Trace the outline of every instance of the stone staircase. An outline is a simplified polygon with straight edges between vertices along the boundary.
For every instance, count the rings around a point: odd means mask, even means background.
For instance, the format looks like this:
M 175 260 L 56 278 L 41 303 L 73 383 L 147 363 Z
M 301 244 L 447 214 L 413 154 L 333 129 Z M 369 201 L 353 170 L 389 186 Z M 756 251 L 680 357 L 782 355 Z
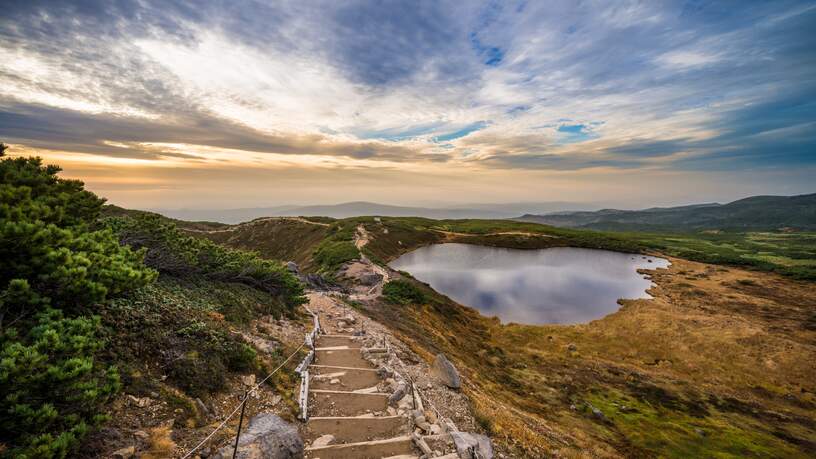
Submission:
M 335 334 L 338 329 L 348 331 L 330 317 L 320 314 L 321 327 L 329 334 L 320 335 L 315 341 L 315 358 L 309 369 L 310 378 L 308 399 L 309 415 L 305 430 L 306 450 L 306 457 L 311 459 L 358 458 L 419 458 L 411 433 L 411 419 L 388 405 L 390 393 L 382 391 L 383 379 L 373 365 L 363 357 L 361 343 L 357 337 L 347 334 Z
M 307 340 L 313 350 L 297 370 L 304 377 L 299 400 L 305 420 L 302 431 L 306 446 L 305 457 L 309 459 L 431 459 L 492 459 L 492 453 L 482 454 L 475 451 L 477 438 L 465 432 L 460 432 L 449 418 L 444 418 L 435 407 L 424 408 L 422 395 L 410 378 L 408 369 L 396 353 L 394 346 L 380 324 L 373 324 L 325 292 L 309 293 L 309 312 L 316 316 L 315 332 Z

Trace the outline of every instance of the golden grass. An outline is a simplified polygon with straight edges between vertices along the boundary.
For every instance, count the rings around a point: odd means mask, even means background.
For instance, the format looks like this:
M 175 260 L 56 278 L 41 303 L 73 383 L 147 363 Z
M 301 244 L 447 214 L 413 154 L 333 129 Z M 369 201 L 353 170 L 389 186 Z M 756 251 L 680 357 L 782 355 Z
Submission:
M 618 312 L 587 324 L 568 326 L 503 325 L 425 289 L 430 300 L 427 305 L 399 306 L 379 305 L 368 312 L 398 329 L 427 358 L 444 351 L 466 377 L 465 390 L 472 402 L 479 424 L 514 457 L 564 457 L 667 456 L 761 457 L 771 453 L 780 457 L 806 457 L 816 448 L 816 328 L 807 326 L 816 319 L 816 292 L 811 283 L 795 281 L 776 275 L 672 259 L 672 268 L 651 272 L 656 285 L 651 291 L 653 300 L 626 300 Z M 604 416 L 594 415 L 592 408 L 600 409 Z
M 148 450 L 140 455 L 140 459 L 159 459 L 172 458 L 175 452 L 176 445 L 171 437 L 172 431 L 169 427 L 163 426 L 150 429 L 148 441 Z

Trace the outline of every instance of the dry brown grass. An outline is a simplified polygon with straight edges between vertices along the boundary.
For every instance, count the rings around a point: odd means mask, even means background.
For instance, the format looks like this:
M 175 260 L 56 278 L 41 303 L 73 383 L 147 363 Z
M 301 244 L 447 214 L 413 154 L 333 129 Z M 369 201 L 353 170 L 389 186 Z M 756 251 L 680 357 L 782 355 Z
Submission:
M 151 428 L 149 432 L 148 445 L 149 449 L 140 456 L 141 459 L 159 459 L 172 458 L 175 452 L 176 445 L 171 436 L 172 432 L 171 428 L 166 426 Z
M 398 330 L 429 356 L 442 351 L 450 356 L 466 376 L 466 389 L 482 426 L 516 457 L 646 456 L 691 457 L 718 455 L 722 457 L 803 457 L 816 453 L 816 330 L 808 326 L 816 312 L 816 290 L 811 283 L 795 281 L 776 275 L 673 259 L 671 269 L 650 272 L 656 285 L 651 291 L 654 300 L 623 300 L 621 310 L 600 320 L 573 326 L 503 325 L 428 291 L 430 304 L 405 308 L 382 305 L 370 308 L 370 313 Z M 603 411 L 603 418 L 593 415 L 590 405 Z M 566 348 L 571 342 L 578 348 L 573 353 Z

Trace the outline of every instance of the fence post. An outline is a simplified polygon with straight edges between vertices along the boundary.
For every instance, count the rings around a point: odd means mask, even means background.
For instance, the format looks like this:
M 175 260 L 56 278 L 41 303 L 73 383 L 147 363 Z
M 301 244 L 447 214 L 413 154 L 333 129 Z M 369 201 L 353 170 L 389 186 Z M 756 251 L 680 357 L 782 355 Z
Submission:
M 233 455 L 233 459 L 236 459 L 237 456 L 238 446 L 242 425 L 243 421 L 246 404 L 248 400 L 248 396 L 249 392 L 245 390 L 245 394 L 243 398 L 238 428 L 236 436 Z

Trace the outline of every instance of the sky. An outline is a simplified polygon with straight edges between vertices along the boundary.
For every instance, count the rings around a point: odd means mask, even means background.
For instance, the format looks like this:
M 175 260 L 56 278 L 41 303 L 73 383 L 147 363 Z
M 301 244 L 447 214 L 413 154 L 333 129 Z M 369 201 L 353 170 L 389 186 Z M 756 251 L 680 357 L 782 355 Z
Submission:
M 14 155 L 37 155 L 64 168 L 63 176 L 85 180 L 87 187 L 117 204 L 135 208 L 233 208 L 302 204 L 325 204 L 360 200 L 406 205 L 540 201 L 603 202 L 629 208 L 731 200 L 758 194 L 816 193 L 816 2 L 812 1 L 477 1 L 247 1 L 101 0 L 73 1 L 3 0 L 0 18 L 0 137 Z

